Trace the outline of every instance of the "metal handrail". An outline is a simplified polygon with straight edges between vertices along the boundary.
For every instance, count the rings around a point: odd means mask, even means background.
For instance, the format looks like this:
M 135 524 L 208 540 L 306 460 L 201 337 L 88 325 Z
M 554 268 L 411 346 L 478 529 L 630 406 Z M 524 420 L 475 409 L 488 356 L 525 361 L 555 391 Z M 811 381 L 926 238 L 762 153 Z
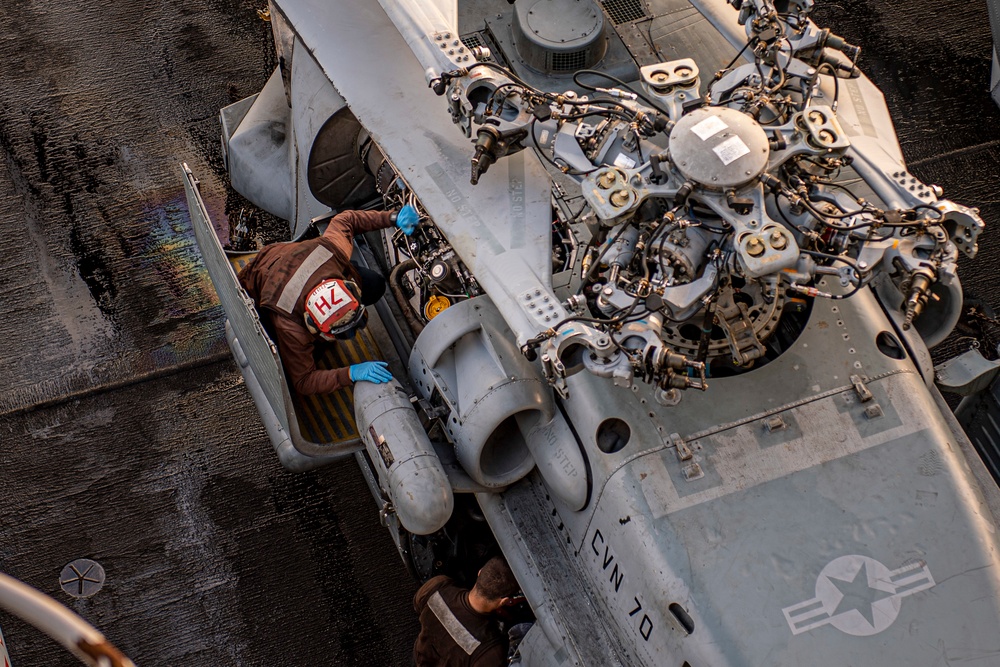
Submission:
M 40 591 L 8 575 L 0 573 L 0 607 L 24 620 L 58 642 L 84 663 L 93 667 L 135 667 L 134 663 L 116 648 L 97 630 L 76 614 Z

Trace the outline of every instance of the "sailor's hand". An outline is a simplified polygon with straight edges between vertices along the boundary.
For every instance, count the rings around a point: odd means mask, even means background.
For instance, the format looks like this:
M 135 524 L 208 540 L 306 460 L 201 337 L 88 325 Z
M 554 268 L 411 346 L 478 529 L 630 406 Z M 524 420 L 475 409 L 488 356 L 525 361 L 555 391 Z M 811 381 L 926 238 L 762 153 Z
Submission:
M 396 216 L 395 224 L 400 229 L 408 236 L 411 235 L 418 225 L 419 219 L 417 212 L 413 206 L 407 204 L 400 209 Z
M 365 381 L 377 384 L 386 383 L 392 379 L 392 374 L 388 371 L 386 362 L 382 361 L 369 361 L 353 365 L 349 367 L 349 377 L 354 382 L 361 381 Z

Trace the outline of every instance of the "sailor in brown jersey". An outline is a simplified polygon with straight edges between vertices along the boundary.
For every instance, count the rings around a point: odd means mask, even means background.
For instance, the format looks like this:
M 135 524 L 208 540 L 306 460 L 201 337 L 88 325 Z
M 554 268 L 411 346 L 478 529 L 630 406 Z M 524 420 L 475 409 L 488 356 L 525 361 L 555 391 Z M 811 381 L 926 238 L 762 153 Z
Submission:
M 368 361 L 348 367 L 328 370 L 317 370 L 313 354 L 316 337 L 326 340 L 349 337 L 364 323 L 364 306 L 373 304 L 381 297 L 385 287 L 384 279 L 374 271 L 359 268 L 350 262 L 353 238 L 357 234 L 396 225 L 407 234 L 413 233 L 419 217 L 412 206 L 405 206 L 398 213 L 363 211 L 343 211 L 332 218 L 322 236 L 303 241 L 267 245 L 240 273 L 239 279 L 261 313 L 270 318 L 282 363 L 296 392 L 305 395 L 331 392 L 360 379 L 378 383 L 392 379 L 383 361 Z
M 500 557 L 494 557 L 483 566 L 471 591 L 458 586 L 447 576 L 433 577 L 420 588 L 414 597 L 414 606 L 419 616 L 421 627 L 414 649 L 414 663 L 418 667 L 499 667 L 507 664 L 508 638 L 501 630 L 494 613 L 509 603 L 520 587 L 506 562 Z

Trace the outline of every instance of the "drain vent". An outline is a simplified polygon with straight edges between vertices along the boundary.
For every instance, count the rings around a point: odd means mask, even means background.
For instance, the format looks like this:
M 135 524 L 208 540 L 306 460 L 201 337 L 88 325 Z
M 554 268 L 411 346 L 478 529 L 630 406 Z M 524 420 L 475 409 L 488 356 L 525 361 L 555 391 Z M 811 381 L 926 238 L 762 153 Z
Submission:
M 478 31 L 469 33 L 460 36 L 461 41 L 470 51 L 478 47 L 484 47 L 490 50 L 490 55 L 489 60 L 503 66 L 507 67 L 507 61 L 490 34 L 484 31 Z
M 461 40 L 465 46 L 471 50 L 472 49 L 479 46 L 486 46 L 486 44 L 480 33 L 476 32 L 461 36 Z
M 648 17 L 643 0 L 602 0 L 602 7 L 609 17 L 614 25 L 619 25 Z
M 574 72 L 581 69 L 585 69 L 587 65 L 587 50 L 575 51 L 577 52 L 561 53 L 556 52 L 551 54 L 551 63 L 550 70 L 556 72 Z
M 75 598 L 85 598 L 94 595 L 103 587 L 105 579 L 105 572 L 102 566 L 94 560 L 82 558 L 73 561 L 65 566 L 60 575 L 60 585 L 65 592 Z

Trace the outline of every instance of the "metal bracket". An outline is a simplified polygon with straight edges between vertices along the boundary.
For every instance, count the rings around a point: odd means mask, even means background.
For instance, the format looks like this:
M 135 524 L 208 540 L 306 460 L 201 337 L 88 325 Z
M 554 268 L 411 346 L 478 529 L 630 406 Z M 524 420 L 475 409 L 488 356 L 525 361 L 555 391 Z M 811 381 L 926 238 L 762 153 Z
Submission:
M 704 472 L 699 463 L 694 461 L 694 453 L 690 446 L 676 433 L 669 434 L 669 442 L 675 448 L 675 452 L 680 462 L 690 462 L 686 465 L 681 466 L 681 472 L 686 481 L 692 481 L 704 477 Z
M 716 311 L 716 320 L 718 324 L 724 331 L 729 342 L 734 364 L 746 366 L 764 355 L 766 351 L 764 346 L 757 337 L 745 305 L 735 301 L 732 286 L 728 285 L 719 290 Z
M 693 481 L 704 477 L 704 473 L 699 463 L 692 463 L 682 468 L 682 473 L 687 481 Z
M 425 399 L 414 396 L 410 398 L 411 403 L 415 404 L 415 407 L 425 415 L 428 420 L 431 420 L 448 415 L 450 411 L 447 406 L 443 405 L 437 406 L 433 406 Z
M 850 380 L 859 399 L 862 403 L 870 401 L 874 398 L 873 394 L 867 387 L 859 375 L 851 375 Z
M 774 432 L 786 429 L 787 425 L 783 420 L 780 415 L 774 415 L 767 418 L 764 423 L 765 427 L 768 432 Z
M 693 458 L 693 453 L 691 449 L 677 433 L 671 433 L 669 436 L 670 443 L 675 447 L 675 451 L 679 461 L 687 461 Z
M 869 419 L 875 419 L 884 416 L 884 412 L 879 404 L 873 401 L 874 397 L 871 391 L 867 387 L 859 375 L 851 375 L 850 380 L 861 403 L 870 403 L 865 407 L 864 414 Z
M 383 527 L 389 527 L 388 518 L 390 514 L 395 514 L 395 509 L 389 500 L 385 500 L 383 505 L 379 512 L 380 522 Z
M 878 403 L 873 403 L 865 408 L 865 414 L 868 419 L 875 419 L 884 416 L 883 411 L 881 407 Z

